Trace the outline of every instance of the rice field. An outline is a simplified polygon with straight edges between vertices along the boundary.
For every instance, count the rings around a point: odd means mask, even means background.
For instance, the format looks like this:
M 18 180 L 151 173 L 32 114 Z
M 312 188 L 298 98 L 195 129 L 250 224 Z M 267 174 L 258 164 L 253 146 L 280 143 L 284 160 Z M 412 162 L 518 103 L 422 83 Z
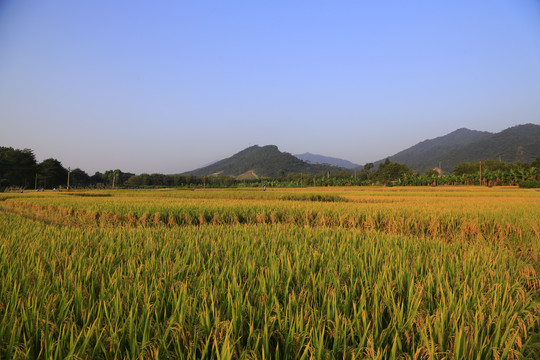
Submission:
M 540 192 L 529 188 L 442 187 L 417 188 L 356 187 L 285 189 L 130 190 L 46 193 L 0 194 L 0 359 L 326 359 L 505 359 L 540 358 Z

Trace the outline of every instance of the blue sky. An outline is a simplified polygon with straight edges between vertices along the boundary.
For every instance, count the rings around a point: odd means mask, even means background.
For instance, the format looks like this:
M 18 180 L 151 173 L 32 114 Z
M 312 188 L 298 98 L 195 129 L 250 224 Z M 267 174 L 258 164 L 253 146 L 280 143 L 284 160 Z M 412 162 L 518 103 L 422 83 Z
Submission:
M 125 171 L 171 173 L 187 171 L 229 156 L 249 146 L 274 144 L 291 154 L 309 152 L 347 159 L 359 164 L 379 160 L 426 139 L 441 136 L 461 127 L 496 132 L 517 124 L 540 123 L 540 2 L 535 0 L 423 1 L 138 1 L 0 0 L 0 146 L 33 149 L 39 161 L 54 156 L 66 166 L 79 167 L 90 173 L 119 168 Z

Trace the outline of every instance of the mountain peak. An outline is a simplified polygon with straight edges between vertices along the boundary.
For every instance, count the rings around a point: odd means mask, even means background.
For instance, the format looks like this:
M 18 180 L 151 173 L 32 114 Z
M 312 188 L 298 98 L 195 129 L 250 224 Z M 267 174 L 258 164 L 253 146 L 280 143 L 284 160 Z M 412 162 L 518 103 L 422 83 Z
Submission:
M 525 124 L 512 127 L 495 134 L 489 132 L 460 128 L 440 137 L 425 140 L 388 158 L 392 161 L 402 163 L 419 172 L 436 167 L 440 164 L 444 171 L 450 171 L 459 163 L 490 159 L 499 159 L 510 162 L 519 161 L 528 162 L 540 156 L 540 125 L 532 124 Z M 299 154 L 294 156 L 289 153 L 280 151 L 276 145 L 253 145 L 241 151 L 230 157 L 187 173 L 195 175 L 205 175 L 218 174 L 238 176 L 250 171 L 262 177 L 275 177 L 282 173 L 301 173 L 310 174 L 333 173 L 341 171 L 345 168 L 355 168 L 360 167 L 346 160 L 309 153 Z M 383 161 L 375 161 L 375 165 Z
M 473 130 L 462 128 L 456 130 L 446 135 L 432 139 L 425 140 L 388 158 L 392 161 L 403 163 L 415 170 L 422 172 L 435 167 L 440 163 L 444 171 L 450 171 L 459 163 L 490 159 L 500 159 L 506 161 L 530 161 L 540 154 L 540 125 L 530 124 L 513 126 L 495 134 L 490 132 Z
M 209 175 L 217 173 L 225 175 L 238 176 L 250 172 L 255 173 L 260 177 L 275 177 L 279 175 L 282 170 L 285 173 L 293 172 L 297 173 L 316 174 L 329 172 L 334 173 L 344 169 L 328 165 L 310 164 L 297 158 L 290 154 L 285 152 L 281 152 L 276 145 L 267 145 L 265 146 L 253 145 L 237 153 L 230 157 L 217 162 L 205 167 L 188 172 L 187 173 L 195 175 Z
M 326 164 L 340 167 L 350 169 L 356 168 L 360 166 L 351 162 L 350 161 L 338 158 L 309 153 L 309 152 L 302 154 L 295 154 L 294 156 L 298 158 L 311 164 Z

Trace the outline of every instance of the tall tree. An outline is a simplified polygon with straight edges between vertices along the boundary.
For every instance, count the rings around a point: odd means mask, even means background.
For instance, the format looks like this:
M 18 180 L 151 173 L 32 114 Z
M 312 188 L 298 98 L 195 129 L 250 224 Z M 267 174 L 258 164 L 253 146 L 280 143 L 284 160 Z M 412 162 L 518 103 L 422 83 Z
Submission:
M 59 161 L 53 158 L 50 158 L 45 160 L 38 165 L 38 171 L 40 175 L 40 181 L 42 186 L 50 188 L 56 187 L 63 186 L 67 185 L 67 181 L 68 171 L 62 165 Z
M 84 171 L 78 168 L 72 170 L 70 176 L 70 186 L 73 187 L 82 187 L 87 186 L 91 184 L 91 180 L 89 175 Z
M 30 187 L 34 182 L 36 167 L 36 161 L 34 153 L 29 149 L 20 150 L 9 147 L 0 147 L 0 190 L 7 186 L 19 186 Z
M 392 162 L 387 158 L 384 163 L 381 163 L 378 168 L 374 175 L 377 180 L 384 184 L 387 184 L 393 181 L 399 180 L 404 174 L 411 175 L 414 173 L 407 165 L 398 163 L 396 162 Z

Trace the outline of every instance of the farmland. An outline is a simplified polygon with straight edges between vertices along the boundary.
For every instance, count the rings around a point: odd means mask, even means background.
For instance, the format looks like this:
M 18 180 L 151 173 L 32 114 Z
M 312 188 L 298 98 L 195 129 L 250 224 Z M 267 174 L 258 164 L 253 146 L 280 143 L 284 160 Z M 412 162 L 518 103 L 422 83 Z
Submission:
M 0 194 L 0 359 L 121 358 L 218 358 L 222 359 L 281 358 L 426 358 L 519 358 L 540 353 L 540 256 L 540 192 L 531 189 L 448 186 L 440 187 L 352 187 L 284 189 L 220 189 L 106 190 L 79 192 Z

